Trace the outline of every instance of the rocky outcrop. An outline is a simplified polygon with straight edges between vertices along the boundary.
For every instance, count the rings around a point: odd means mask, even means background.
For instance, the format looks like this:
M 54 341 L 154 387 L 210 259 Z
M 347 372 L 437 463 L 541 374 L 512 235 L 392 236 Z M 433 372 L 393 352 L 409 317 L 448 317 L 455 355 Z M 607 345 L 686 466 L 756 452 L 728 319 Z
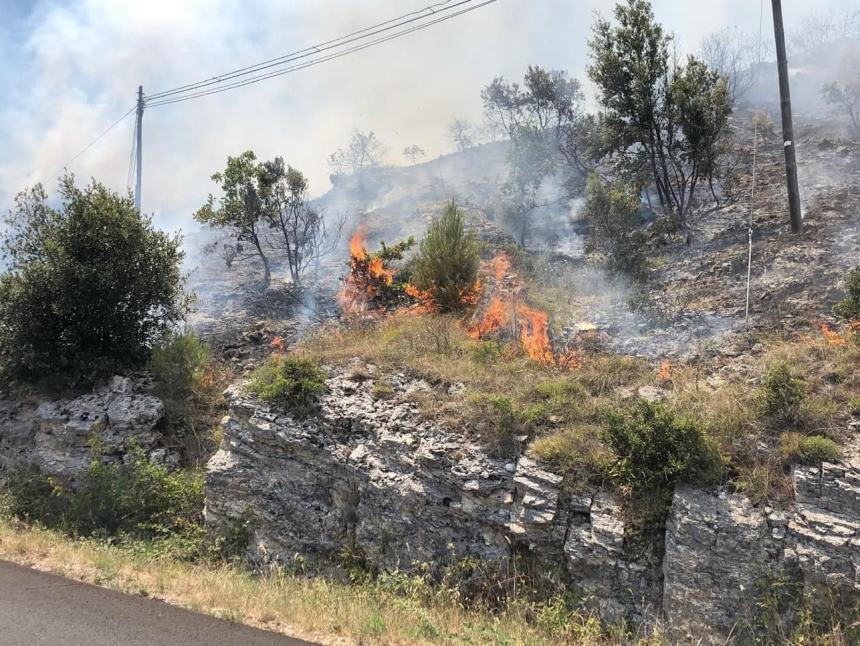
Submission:
M 696 638 L 704 643 L 723 644 L 732 636 L 741 638 L 752 630 L 759 603 L 773 581 L 790 584 L 810 598 L 825 590 L 856 598 L 860 593 L 860 452 L 849 446 L 845 463 L 796 468 L 792 474 L 796 493 L 794 507 L 786 512 L 754 509 L 747 498 L 737 494 L 714 493 L 685 488 L 676 491 L 666 532 L 666 550 L 663 566 L 664 581 L 663 608 L 668 629 L 673 639 L 680 643 Z
M 665 535 L 665 550 L 631 540 L 619 497 L 604 490 L 571 492 L 561 477 L 525 454 L 515 458 L 500 457 L 464 433 L 448 429 L 422 415 L 408 397 L 431 386 L 401 374 L 387 377 L 384 397 L 374 387 L 377 375 L 373 366 L 356 365 L 352 372 L 333 369 L 317 413 L 304 420 L 259 403 L 235 386 L 226 392 L 230 408 L 223 443 L 208 465 L 205 518 L 209 525 L 220 528 L 252 513 L 255 531 L 249 549 L 254 560 L 327 559 L 345 547 L 357 550 L 378 568 L 408 570 L 422 562 L 438 568 L 466 556 L 492 560 L 508 558 L 512 550 L 529 550 L 543 562 L 567 572 L 570 589 L 606 621 L 663 622 L 674 643 L 742 643 L 753 627 L 759 602 L 770 580 L 790 581 L 805 590 L 824 585 L 860 593 L 860 524 L 858 452 L 849 448 L 847 463 L 797 468 L 793 475 L 797 493 L 795 506 L 787 511 L 755 508 L 743 494 L 682 487 L 675 492 Z
M 134 392 L 132 380 L 115 376 L 107 385 L 96 391 L 71 399 L 24 401 L 0 400 L 0 480 L 9 469 L 26 464 L 35 465 L 47 473 L 71 479 L 87 468 L 91 460 L 91 450 L 94 440 L 98 439 L 106 460 L 119 460 L 124 456 L 131 442 L 136 442 L 154 462 L 175 464 L 179 457 L 161 446 L 162 435 L 159 425 L 164 415 L 163 405 L 159 399 L 149 394 Z
M 605 622 L 616 623 L 625 620 L 637 623 L 653 621 L 659 609 L 661 585 L 659 554 L 647 549 L 636 548 L 628 542 L 622 506 L 616 495 L 608 492 L 598 491 L 586 496 L 573 496 L 571 503 L 572 518 L 564 547 L 564 551 L 574 587 Z
M 251 399 L 237 385 L 226 392 L 230 409 L 222 445 L 207 466 L 205 519 L 210 526 L 225 527 L 251 511 L 256 529 L 249 549 L 254 560 L 290 560 L 298 553 L 309 559 L 326 559 L 346 546 L 359 550 L 375 567 L 407 570 L 422 562 L 439 567 L 467 556 L 491 560 L 508 558 L 512 549 L 525 549 L 569 572 L 572 588 L 596 607 L 607 620 L 644 619 L 659 593 L 659 564 L 628 553 L 619 503 L 599 490 L 572 495 L 564 491 L 562 479 L 526 455 L 508 459 L 494 454 L 482 444 L 425 418 L 408 399 L 410 393 L 431 388 L 428 384 L 400 375 L 385 377 L 395 395 L 374 395 L 374 367 L 362 366 L 353 375 L 335 370 L 316 415 L 301 420 Z
M 329 394 L 322 399 L 318 414 L 304 420 L 258 404 L 242 394 L 241 386 L 228 389 L 230 412 L 221 449 L 208 461 L 205 519 L 215 526 L 239 517 L 249 508 L 254 513 L 256 529 L 252 550 L 258 558 L 290 559 L 298 552 L 309 558 L 329 557 L 347 545 L 361 551 L 371 562 L 381 567 L 408 569 L 418 563 L 440 564 L 468 555 L 492 560 L 506 556 L 509 543 L 505 540 L 514 515 L 519 535 L 539 537 L 556 519 L 556 491 L 543 486 L 559 482 L 545 479 L 533 469 L 517 474 L 517 463 L 489 456 L 483 448 L 441 428 L 422 417 L 413 403 L 374 396 L 372 379 L 339 374 L 328 380 Z M 387 381 L 400 396 L 430 386 L 398 374 Z M 514 491 L 517 476 L 521 481 L 519 493 Z

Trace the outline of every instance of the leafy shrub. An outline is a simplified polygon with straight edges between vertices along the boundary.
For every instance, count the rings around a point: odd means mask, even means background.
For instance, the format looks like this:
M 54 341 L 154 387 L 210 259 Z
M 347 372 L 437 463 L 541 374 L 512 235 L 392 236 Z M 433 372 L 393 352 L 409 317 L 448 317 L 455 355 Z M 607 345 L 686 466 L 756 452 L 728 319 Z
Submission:
M 860 319 L 860 265 L 851 271 L 846 279 L 846 289 L 849 295 L 834 306 L 834 313 L 839 316 L 851 320 Z
M 299 415 L 306 415 L 313 411 L 318 396 L 326 392 L 325 373 L 313 359 L 299 356 L 273 356 L 255 371 L 248 386 L 249 391 L 268 403 L 283 407 Z
M 16 475 L 7 487 L 10 501 L 9 510 L 12 515 L 86 536 L 95 534 L 110 535 L 118 534 L 147 539 L 175 536 L 196 536 L 201 532 L 200 519 L 203 506 L 203 476 L 197 471 L 177 471 L 170 473 L 160 466 L 150 463 L 139 446 L 134 445 L 129 448 L 128 462 L 105 463 L 96 447 L 91 465 L 79 478 L 75 489 L 62 486 L 36 469 L 29 468 Z
M 818 435 L 805 436 L 792 432 L 780 435 L 780 447 L 783 458 L 787 463 L 816 464 L 827 461 L 831 462 L 839 459 L 840 455 L 839 447 L 832 439 Z
M 198 430 L 213 428 L 223 405 L 222 394 L 224 377 L 212 364 L 210 351 L 191 330 L 171 335 L 168 339 L 154 348 L 147 367 L 155 381 L 155 393 L 163 400 L 167 422 L 174 434 L 212 443 L 212 437 L 202 438 Z
M 804 381 L 795 375 L 787 364 L 783 362 L 777 362 L 768 370 L 762 384 L 761 400 L 764 414 L 773 421 L 779 423 L 796 423 L 800 418 L 801 408 L 806 398 L 806 386 Z
M 442 311 L 460 310 L 465 305 L 463 297 L 476 283 L 479 260 L 479 251 L 475 236 L 465 231 L 463 213 L 453 201 L 446 206 L 442 216 L 431 224 L 420 244 L 419 250 L 414 262 L 414 280 L 419 289 L 429 291 L 433 300 Z
M 69 501 L 55 482 L 34 465 L 28 465 L 12 470 L 8 475 L 4 488 L 3 503 L 0 507 L 5 514 L 27 521 L 38 522 L 50 527 L 60 526 L 68 510 Z
M 183 255 L 180 238 L 155 230 L 150 219 L 138 211 L 129 197 L 121 197 L 95 182 L 80 190 L 70 175 L 61 180 L 61 205 L 57 211 L 48 205 L 46 192 L 40 185 L 17 196 L 15 209 L 8 219 L 4 243 L 8 269 L 0 278 L 0 377 L 31 382 L 50 380 L 54 386 L 85 385 L 116 370 L 142 365 L 151 349 L 187 312 L 187 299 L 182 292 L 180 266 Z
M 606 440 L 616 456 L 615 464 L 610 468 L 610 473 L 618 483 L 639 491 L 670 490 L 678 482 L 711 482 L 717 480 L 721 472 L 722 462 L 716 447 L 703 433 L 694 421 L 677 417 L 663 405 L 642 400 L 633 411 L 626 415 L 616 411 L 609 412 Z
M 158 389 L 164 393 L 176 393 L 182 395 L 188 395 L 193 391 L 209 363 L 210 353 L 207 347 L 203 345 L 193 331 L 186 331 L 181 333 L 173 334 L 164 342 L 154 348 L 148 365 L 148 369 L 156 381 Z
M 203 506 L 203 479 L 201 473 L 186 471 L 167 472 L 163 467 L 150 463 L 139 446 L 131 446 L 127 463 L 105 463 L 99 458 L 94 459 L 71 498 L 68 516 L 79 533 L 86 535 L 98 532 L 110 534 L 124 533 L 143 538 L 148 538 L 181 533 L 196 525 Z
M 631 186 L 620 182 L 610 183 L 603 180 L 594 173 L 587 179 L 586 198 L 583 214 L 589 228 L 590 235 L 587 245 L 587 250 L 605 256 L 610 266 L 616 270 L 629 273 L 635 273 L 641 270 L 643 260 L 644 236 L 639 229 L 640 220 L 639 213 L 641 206 L 637 191 Z
M 473 343 L 469 348 L 471 357 L 474 362 L 483 365 L 492 365 L 498 362 L 502 358 L 503 347 L 501 343 L 495 340 L 481 340 Z

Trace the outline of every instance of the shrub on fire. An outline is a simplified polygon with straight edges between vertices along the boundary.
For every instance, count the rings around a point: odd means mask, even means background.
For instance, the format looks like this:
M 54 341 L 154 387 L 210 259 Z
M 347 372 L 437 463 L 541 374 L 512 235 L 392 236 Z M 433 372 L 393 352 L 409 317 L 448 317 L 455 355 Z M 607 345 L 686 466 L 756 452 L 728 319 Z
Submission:
M 350 241 L 350 271 L 345 280 L 344 288 L 338 295 L 339 302 L 345 314 L 350 315 L 360 314 L 372 309 L 387 309 L 403 303 L 409 296 L 406 291 L 408 284 L 405 273 L 395 267 L 395 263 L 402 261 L 406 252 L 415 245 L 415 240 L 411 237 L 389 246 L 382 242 L 380 251 L 368 252 L 364 231 L 358 231 Z

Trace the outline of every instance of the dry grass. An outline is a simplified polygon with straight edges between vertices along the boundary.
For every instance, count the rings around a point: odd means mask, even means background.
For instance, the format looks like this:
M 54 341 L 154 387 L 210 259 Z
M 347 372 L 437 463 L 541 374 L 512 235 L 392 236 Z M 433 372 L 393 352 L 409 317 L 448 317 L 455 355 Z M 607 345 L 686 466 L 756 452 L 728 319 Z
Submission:
M 93 541 L 73 540 L 58 533 L 0 519 L 0 558 L 123 592 L 156 598 L 198 612 L 327 644 L 443 644 L 464 643 L 509 644 L 551 644 L 566 643 L 596 646 L 622 643 L 620 639 L 607 636 L 594 617 L 574 615 L 558 607 L 515 606 L 499 614 L 466 609 L 448 596 L 418 584 L 420 594 L 404 594 L 373 583 L 353 584 L 337 583 L 323 577 L 309 577 L 277 570 L 266 576 L 253 576 L 234 565 L 198 565 L 149 555 L 144 551 L 107 545 Z M 625 639 L 623 643 L 661 644 L 659 636 L 644 641 Z
M 841 440 L 860 391 L 860 348 L 847 331 L 839 338 L 812 333 L 788 339 L 760 338 L 757 351 L 740 358 L 724 369 L 707 360 L 661 368 L 638 359 L 599 353 L 586 356 L 580 368 L 567 372 L 537 364 L 523 354 L 517 344 L 469 340 L 462 321 L 454 317 L 427 315 L 393 316 L 371 324 L 324 332 L 306 342 L 304 349 L 324 362 L 339 364 L 357 357 L 388 370 L 405 371 L 441 387 L 416 397 L 426 414 L 455 428 L 468 428 L 494 446 L 510 435 L 528 435 L 532 451 L 566 473 L 573 485 L 601 479 L 612 457 L 600 438 L 604 411 L 611 407 L 625 407 L 634 402 L 640 386 L 658 386 L 668 392 L 667 405 L 678 414 L 695 419 L 716 442 L 727 463 L 725 479 L 760 503 L 783 504 L 792 497 L 786 454 L 779 449 L 779 434 L 789 431 Z M 761 404 L 761 381 L 769 367 L 783 361 L 806 383 L 806 395 L 797 420 L 788 426 L 765 417 Z M 467 386 L 464 394 L 448 395 L 447 386 L 458 382 Z

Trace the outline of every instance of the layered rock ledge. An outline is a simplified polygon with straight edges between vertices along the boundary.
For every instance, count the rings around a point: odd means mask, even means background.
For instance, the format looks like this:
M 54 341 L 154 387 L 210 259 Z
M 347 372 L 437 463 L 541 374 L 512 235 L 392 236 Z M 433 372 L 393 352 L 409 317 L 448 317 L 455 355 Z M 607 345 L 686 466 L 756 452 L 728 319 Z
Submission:
M 854 450 L 845 463 L 796 468 L 793 476 L 798 495 L 794 508 L 785 512 L 756 508 L 741 494 L 682 487 L 675 492 L 665 537 L 665 553 L 631 548 L 619 499 L 610 491 L 571 492 L 561 477 L 526 455 L 508 459 L 494 454 L 468 435 L 427 420 L 407 395 L 432 386 L 401 374 L 385 376 L 395 395 L 380 398 L 374 391 L 375 368 L 363 365 L 356 371 L 333 370 L 316 414 L 302 419 L 254 400 L 238 384 L 227 391 L 230 412 L 224 423 L 224 441 L 207 466 L 205 518 L 210 527 L 223 527 L 252 514 L 254 531 L 248 550 L 255 561 L 289 561 L 297 556 L 323 562 L 347 546 L 358 550 L 377 568 L 408 570 L 425 563 L 437 568 L 467 556 L 491 560 L 508 558 L 513 550 L 526 549 L 568 571 L 570 588 L 609 621 L 663 622 L 675 643 L 723 643 L 744 634 L 768 577 L 783 577 L 807 589 L 825 586 L 860 594 L 860 474 Z

